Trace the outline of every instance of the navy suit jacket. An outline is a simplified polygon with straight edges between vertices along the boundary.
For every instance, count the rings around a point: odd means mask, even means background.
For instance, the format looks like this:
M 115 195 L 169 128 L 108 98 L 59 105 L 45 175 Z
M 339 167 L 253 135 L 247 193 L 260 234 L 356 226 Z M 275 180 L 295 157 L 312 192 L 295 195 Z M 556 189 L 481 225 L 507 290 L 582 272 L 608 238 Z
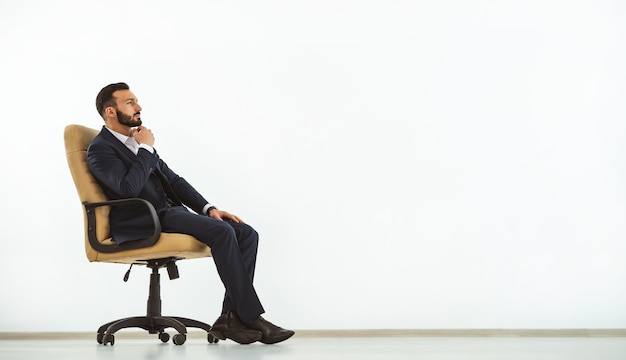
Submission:
M 91 172 L 97 180 L 110 200 L 134 197 L 142 198 L 152 203 L 158 213 L 170 205 L 186 205 L 197 213 L 201 213 L 204 207 L 208 202 L 185 180 L 169 168 L 164 161 L 160 159 L 156 151 L 152 154 L 147 150 L 140 147 L 137 156 L 130 150 L 107 129 L 103 127 L 101 131 L 94 139 L 88 148 L 87 157 L 88 165 Z M 110 223 L 113 240 L 119 244 L 128 241 L 141 239 L 153 234 L 153 224 L 149 213 L 144 205 L 112 207 L 110 213 Z

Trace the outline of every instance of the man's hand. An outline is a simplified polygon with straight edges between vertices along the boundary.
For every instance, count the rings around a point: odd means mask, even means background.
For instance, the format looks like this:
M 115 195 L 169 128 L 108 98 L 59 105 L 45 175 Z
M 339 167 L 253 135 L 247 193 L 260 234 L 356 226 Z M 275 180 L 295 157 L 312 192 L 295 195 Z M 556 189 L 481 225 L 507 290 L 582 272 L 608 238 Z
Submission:
M 209 211 L 208 216 L 217 220 L 223 221 L 225 219 L 229 219 L 236 223 L 244 223 L 242 219 L 237 216 L 226 211 L 220 210 L 214 208 Z
M 152 147 L 154 146 L 155 139 L 153 134 L 151 130 L 143 126 L 139 126 L 139 127 L 132 129 L 131 130 L 131 137 L 132 137 L 140 144 L 144 144 L 148 145 Z

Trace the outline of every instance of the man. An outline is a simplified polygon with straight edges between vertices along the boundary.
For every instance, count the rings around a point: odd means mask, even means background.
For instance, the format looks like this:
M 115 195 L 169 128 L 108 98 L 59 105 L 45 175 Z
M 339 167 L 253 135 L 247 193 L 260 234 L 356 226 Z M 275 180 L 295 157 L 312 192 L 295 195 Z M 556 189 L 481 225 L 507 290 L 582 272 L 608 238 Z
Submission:
M 154 149 L 155 138 L 151 130 L 141 124 L 141 107 L 126 83 L 109 84 L 98 93 L 95 107 L 106 123 L 89 147 L 87 156 L 89 168 L 110 199 L 138 197 L 151 202 L 158 214 L 163 232 L 190 234 L 210 247 L 220 277 L 226 289 L 222 311 L 212 328 L 211 334 L 222 340 L 228 338 L 241 344 L 247 344 L 258 341 L 268 344 L 284 341 L 293 335 L 293 331 L 276 326 L 262 317 L 264 310 L 253 286 L 258 242 L 258 235 L 254 229 L 245 223 L 237 216 L 213 206 L 188 183 L 169 168 Z M 148 236 L 153 230 L 147 209 L 139 207 L 112 207 L 110 214 L 111 229 L 113 240 L 119 243 L 136 240 Z

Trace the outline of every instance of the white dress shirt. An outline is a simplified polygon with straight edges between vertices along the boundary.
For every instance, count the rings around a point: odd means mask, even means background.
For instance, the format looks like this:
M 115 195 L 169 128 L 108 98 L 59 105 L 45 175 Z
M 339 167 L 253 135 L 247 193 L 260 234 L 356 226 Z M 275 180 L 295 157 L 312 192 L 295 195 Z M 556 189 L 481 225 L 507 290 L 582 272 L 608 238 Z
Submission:
M 136 155 L 137 155 L 139 148 L 143 148 L 147 150 L 151 153 L 154 153 L 154 149 L 152 146 L 145 144 L 140 144 L 132 137 L 127 136 L 112 130 L 106 127 L 110 132 L 128 148 Z

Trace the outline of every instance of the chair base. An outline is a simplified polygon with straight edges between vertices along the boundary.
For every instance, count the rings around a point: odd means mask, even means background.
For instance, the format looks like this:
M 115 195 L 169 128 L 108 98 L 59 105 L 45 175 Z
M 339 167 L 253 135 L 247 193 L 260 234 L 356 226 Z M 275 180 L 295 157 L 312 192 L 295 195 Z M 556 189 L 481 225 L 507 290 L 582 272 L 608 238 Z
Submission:
M 209 343 L 217 343 L 219 340 L 209 333 L 211 329 L 210 325 L 196 320 L 180 317 L 169 317 L 161 316 L 160 279 L 159 269 L 164 267 L 167 268 L 170 279 L 174 279 L 178 278 L 178 271 L 175 262 L 179 259 L 174 258 L 148 260 L 146 266 L 152 269 L 147 307 L 147 316 L 128 317 L 106 323 L 99 328 L 97 332 L 97 343 L 105 345 L 114 345 L 115 340 L 114 333 L 121 329 L 128 328 L 141 328 L 147 331 L 151 334 L 158 334 L 159 339 L 163 342 L 169 341 L 170 337 L 164 330 L 169 327 L 173 328 L 178 332 L 172 338 L 174 345 L 181 345 L 186 341 L 187 327 L 191 327 L 203 329 L 207 332 L 207 339 Z M 130 271 L 129 269 L 124 279 L 126 282 Z
M 175 345 L 182 345 L 186 341 L 187 327 L 199 328 L 207 331 L 207 341 L 210 343 L 216 343 L 220 341 L 208 332 L 212 329 L 210 325 L 196 320 L 186 318 L 178 317 L 150 316 L 140 316 L 138 317 L 130 317 L 112 321 L 101 326 L 97 332 L 97 343 L 105 345 L 114 345 L 115 340 L 114 333 L 121 329 L 128 328 L 141 328 L 147 331 L 151 334 L 158 334 L 158 338 L 163 342 L 169 341 L 170 337 L 164 330 L 169 327 L 174 328 L 178 333 L 173 336 L 172 340 Z

